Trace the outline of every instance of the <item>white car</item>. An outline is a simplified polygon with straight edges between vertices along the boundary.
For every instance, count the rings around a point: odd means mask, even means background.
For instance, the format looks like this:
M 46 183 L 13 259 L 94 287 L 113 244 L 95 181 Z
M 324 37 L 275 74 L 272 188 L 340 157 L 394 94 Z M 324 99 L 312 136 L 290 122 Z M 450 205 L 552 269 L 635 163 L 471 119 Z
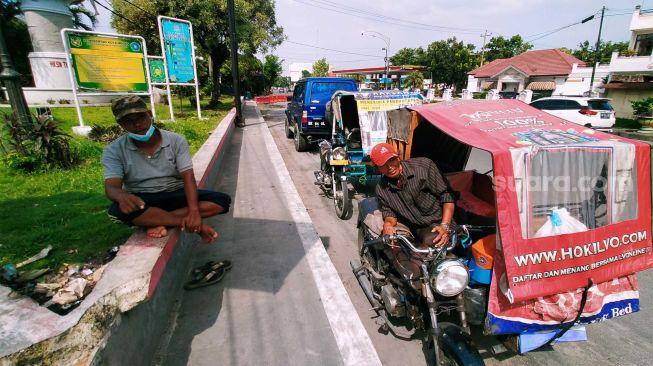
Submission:
M 604 98 L 574 97 L 558 97 L 552 96 L 538 99 L 530 103 L 531 106 L 561 118 L 580 125 L 597 129 L 612 129 L 616 121 L 615 112 L 608 99 Z

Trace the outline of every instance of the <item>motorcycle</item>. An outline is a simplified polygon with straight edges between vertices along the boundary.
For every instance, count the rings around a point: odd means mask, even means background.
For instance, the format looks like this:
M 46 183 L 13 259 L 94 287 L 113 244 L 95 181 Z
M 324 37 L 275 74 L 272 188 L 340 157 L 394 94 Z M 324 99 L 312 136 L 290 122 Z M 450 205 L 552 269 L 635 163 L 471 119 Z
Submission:
M 382 331 L 391 333 L 399 338 L 410 339 L 422 335 L 431 346 L 436 365 L 484 365 L 483 360 L 471 340 L 469 323 L 480 324 L 485 315 L 487 300 L 487 293 L 484 288 L 478 289 L 469 288 L 470 273 L 463 259 L 446 256 L 463 243 L 470 241 L 470 229 L 484 230 L 488 228 L 482 227 L 458 226 L 452 230 L 449 244 L 441 247 L 417 248 L 408 237 L 400 234 L 376 237 L 367 225 L 359 218 L 359 259 L 355 259 L 350 262 L 351 267 L 374 311 L 378 314 Z M 419 278 L 420 290 L 416 290 L 393 266 L 384 253 L 384 249 L 398 245 L 408 258 L 417 255 L 421 257 Z M 459 324 L 439 321 L 439 315 L 446 314 L 451 318 L 451 313 L 457 313 Z M 365 215 L 366 207 L 375 205 L 375 198 L 369 198 L 361 202 L 361 213 Z M 394 324 L 402 319 L 407 319 L 411 333 Z

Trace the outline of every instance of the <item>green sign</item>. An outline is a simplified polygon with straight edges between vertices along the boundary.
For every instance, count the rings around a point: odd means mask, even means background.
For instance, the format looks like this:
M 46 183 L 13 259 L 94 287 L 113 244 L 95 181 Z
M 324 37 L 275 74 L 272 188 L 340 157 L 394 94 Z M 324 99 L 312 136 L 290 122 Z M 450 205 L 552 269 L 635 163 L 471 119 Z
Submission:
M 162 59 L 148 58 L 148 61 L 150 76 L 151 83 L 160 84 L 165 84 L 166 82 L 165 72 L 164 65 L 164 60 Z
M 81 33 L 71 33 L 67 35 L 73 62 L 73 68 L 79 88 L 110 92 L 149 92 L 145 68 L 145 57 L 141 39 L 125 37 L 112 37 Z

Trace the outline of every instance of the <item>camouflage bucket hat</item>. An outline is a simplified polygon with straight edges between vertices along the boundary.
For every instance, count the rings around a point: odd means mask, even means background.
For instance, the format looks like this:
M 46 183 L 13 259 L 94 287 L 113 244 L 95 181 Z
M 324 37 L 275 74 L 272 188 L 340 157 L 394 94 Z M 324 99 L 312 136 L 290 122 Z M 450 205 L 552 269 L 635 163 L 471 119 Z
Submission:
M 139 96 L 135 95 L 126 95 L 128 96 L 123 96 L 116 99 L 112 102 L 112 111 L 115 117 L 118 121 L 127 115 L 133 113 L 150 112 L 143 100 Z

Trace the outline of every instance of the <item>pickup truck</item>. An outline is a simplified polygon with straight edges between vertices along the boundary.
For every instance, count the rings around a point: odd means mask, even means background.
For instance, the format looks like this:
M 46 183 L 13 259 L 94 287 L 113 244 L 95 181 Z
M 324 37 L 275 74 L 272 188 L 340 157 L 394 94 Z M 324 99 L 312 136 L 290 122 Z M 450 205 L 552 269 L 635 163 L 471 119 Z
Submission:
M 325 119 L 326 104 L 327 105 L 335 91 L 341 90 L 348 91 L 357 91 L 357 86 L 354 80 L 345 78 L 325 77 L 310 77 L 299 80 L 294 88 L 293 95 L 289 97 L 289 101 L 286 111 L 285 133 L 287 138 L 294 138 L 296 152 L 307 151 L 311 141 L 316 141 L 321 138 L 329 138 L 331 133 L 330 124 Z

